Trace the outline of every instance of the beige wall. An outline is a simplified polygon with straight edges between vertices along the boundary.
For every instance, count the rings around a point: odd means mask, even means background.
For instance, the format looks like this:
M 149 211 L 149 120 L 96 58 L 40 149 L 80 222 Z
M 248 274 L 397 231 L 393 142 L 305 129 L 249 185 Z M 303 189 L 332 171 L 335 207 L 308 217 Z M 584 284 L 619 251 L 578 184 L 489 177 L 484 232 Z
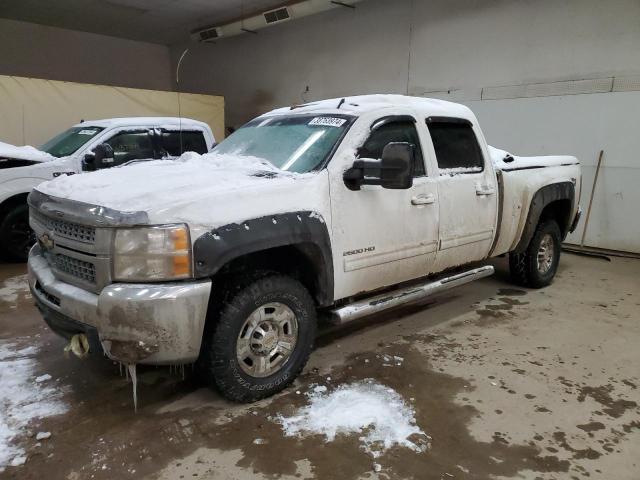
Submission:
M 118 117 L 145 116 L 178 116 L 178 93 L 169 92 L 37 79 L 0 75 L 0 141 L 21 145 L 26 144 L 38 146 L 70 126 L 83 120 L 91 120 Z M 222 140 L 224 133 L 224 98 L 219 96 L 190 94 L 180 94 L 180 110 L 183 117 L 196 119 L 209 124 L 217 141 Z
M 4 19 L 0 19 L 0 74 L 140 88 L 159 90 L 173 90 L 169 51 L 166 46 L 120 39 L 112 37 L 50 27 Z

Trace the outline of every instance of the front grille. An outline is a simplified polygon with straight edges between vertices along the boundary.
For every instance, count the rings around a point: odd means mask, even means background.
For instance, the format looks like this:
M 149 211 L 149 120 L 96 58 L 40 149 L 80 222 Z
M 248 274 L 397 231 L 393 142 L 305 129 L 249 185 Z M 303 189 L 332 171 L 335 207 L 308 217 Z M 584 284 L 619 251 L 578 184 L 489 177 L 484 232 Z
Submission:
M 96 271 L 94 263 L 84 261 L 61 254 L 55 254 L 53 259 L 54 267 L 59 271 L 95 285 L 96 279 Z
M 80 242 L 91 244 L 95 244 L 95 228 L 91 226 L 82 225 L 64 220 L 48 217 L 38 212 L 33 212 L 32 215 L 35 219 L 49 230 L 54 232 L 59 236 Z

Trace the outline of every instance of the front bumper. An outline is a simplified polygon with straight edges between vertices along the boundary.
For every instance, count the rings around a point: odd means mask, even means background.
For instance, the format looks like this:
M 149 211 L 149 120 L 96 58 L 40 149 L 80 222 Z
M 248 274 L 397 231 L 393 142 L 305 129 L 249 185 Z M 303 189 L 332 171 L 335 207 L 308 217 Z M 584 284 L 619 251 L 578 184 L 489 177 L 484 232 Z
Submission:
M 96 294 L 64 282 L 56 278 L 37 244 L 30 252 L 28 264 L 29 285 L 35 300 L 46 321 L 55 332 L 67 338 L 74 333 L 87 333 L 90 341 L 95 337 L 108 357 L 124 363 L 165 364 L 189 363 L 195 361 L 199 354 L 211 288 L 211 280 L 195 280 L 188 282 L 145 284 L 116 283 L 109 285 Z

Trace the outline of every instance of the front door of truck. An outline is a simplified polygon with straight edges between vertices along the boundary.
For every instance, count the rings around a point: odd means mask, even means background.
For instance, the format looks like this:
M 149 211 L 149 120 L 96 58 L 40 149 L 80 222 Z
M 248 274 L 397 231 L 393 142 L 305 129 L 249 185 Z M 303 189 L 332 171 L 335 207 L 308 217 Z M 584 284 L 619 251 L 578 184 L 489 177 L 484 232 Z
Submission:
M 438 217 L 437 182 L 425 166 L 421 137 L 426 132 L 417 128 L 414 116 L 399 116 L 358 120 L 347 140 L 351 145 L 342 156 L 334 159 L 329 166 L 331 190 L 332 229 L 336 299 L 413 279 L 427 274 L 435 259 L 438 237 Z M 385 189 L 380 186 L 365 185 L 356 191 L 349 190 L 342 179 L 343 173 L 358 158 L 380 159 L 384 148 L 389 142 L 406 142 L 415 145 L 414 179 L 412 188 L 404 190 Z
M 436 262 L 436 271 L 482 259 L 488 255 L 494 237 L 497 214 L 497 191 L 495 174 L 489 159 L 484 157 L 479 140 L 483 138 L 481 132 L 466 119 L 439 117 L 430 117 L 426 121 L 439 172 L 438 181 L 440 224 L 439 246 Z

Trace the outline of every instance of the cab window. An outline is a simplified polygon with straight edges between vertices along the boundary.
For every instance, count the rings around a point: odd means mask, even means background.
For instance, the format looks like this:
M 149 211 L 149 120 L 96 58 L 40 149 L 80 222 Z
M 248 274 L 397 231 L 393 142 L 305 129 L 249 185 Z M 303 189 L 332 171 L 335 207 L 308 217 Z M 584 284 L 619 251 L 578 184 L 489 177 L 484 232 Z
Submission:
M 148 130 L 137 130 L 133 131 L 126 131 L 118 133 L 105 142 L 112 147 L 114 154 L 114 165 L 119 165 L 133 160 L 146 159 L 154 159 L 154 152 L 153 143 Z
M 166 130 L 162 132 L 162 145 L 169 156 L 179 156 L 185 152 L 195 152 L 199 154 L 204 154 L 208 152 L 208 150 L 204 136 L 201 131 L 168 131 Z
M 484 167 L 484 159 L 479 145 L 471 124 L 463 120 L 453 119 L 446 119 L 435 121 L 426 121 L 431 136 L 438 164 L 439 170 L 446 172 L 465 173 L 474 173 L 481 172 Z
M 423 156 L 417 131 L 415 127 L 415 123 L 411 121 L 393 121 L 395 122 L 386 123 L 375 129 L 358 151 L 358 158 L 381 159 L 383 150 L 386 145 L 393 142 L 403 142 L 411 144 L 415 147 L 414 177 L 420 177 L 426 175 Z

